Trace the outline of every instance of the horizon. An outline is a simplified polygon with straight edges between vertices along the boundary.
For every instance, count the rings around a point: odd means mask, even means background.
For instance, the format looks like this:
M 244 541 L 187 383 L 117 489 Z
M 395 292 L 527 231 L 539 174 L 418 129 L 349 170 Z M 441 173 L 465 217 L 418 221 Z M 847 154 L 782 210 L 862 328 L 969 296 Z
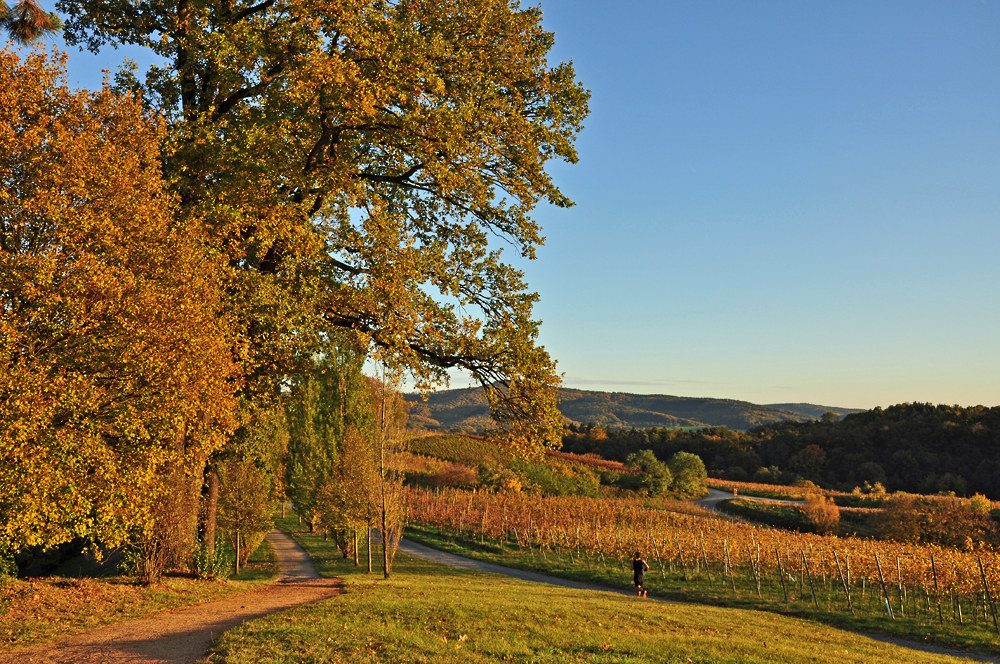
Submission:
M 936 406 L 942 406 L 966 408 L 993 408 L 999 406 L 980 403 L 956 403 L 938 402 L 923 400 L 911 400 L 865 406 L 854 406 L 843 404 L 819 402 L 797 399 L 783 401 L 761 402 L 726 396 L 683 394 L 660 392 L 636 392 L 617 389 L 603 389 L 579 387 L 562 384 L 558 389 L 577 391 L 635 396 L 661 396 L 684 399 L 698 399 L 741 402 L 760 406 L 803 405 L 827 407 L 834 409 L 865 411 L 873 410 L 877 408 L 885 409 L 894 406 L 913 404 L 930 404 Z M 480 385 L 469 385 L 465 386 L 451 386 L 429 391 L 428 394 L 452 391 L 475 389 L 481 389 Z M 404 396 L 417 396 L 422 394 L 416 390 L 404 388 L 403 392 Z

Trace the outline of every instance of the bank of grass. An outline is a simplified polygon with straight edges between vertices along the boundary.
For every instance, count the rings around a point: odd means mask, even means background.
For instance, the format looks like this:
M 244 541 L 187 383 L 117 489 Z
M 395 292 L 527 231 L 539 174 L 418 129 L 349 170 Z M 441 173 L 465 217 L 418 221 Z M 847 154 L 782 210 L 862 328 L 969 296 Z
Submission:
M 21 647 L 108 624 L 145 616 L 165 610 L 189 606 L 258 588 L 276 579 L 278 572 L 273 548 L 265 541 L 239 575 L 227 581 L 203 581 L 181 576 L 168 576 L 160 583 L 147 587 L 126 576 L 88 577 L 50 577 L 23 579 L 0 577 L 0 651 Z
M 288 529 L 310 554 L 323 574 L 343 578 L 345 593 L 335 598 L 254 621 L 222 635 L 205 661 L 216 664 L 378 663 L 490 664 L 496 662 L 570 663 L 575 662 L 648 664 L 664 662 L 736 663 L 905 662 L 959 662 L 956 658 L 910 650 L 804 620 L 763 612 L 647 600 L 617 593 L 569 589 L 447 567 L 399 555 L 391 578 L 385 581 L 377 564 L 369 575 L 364 552 L 359 566 L 341 556 L 331 541 L 298 530 L 293 522 Z
M 775 576 L 762 576 L 758 596 L 756 580 L 749 569 L 738 568 L 726 579 L 718 569 L 706 571 L 703 564 L 688 559 L 684 568 L 679 564 L 663 567 L 651 560 L 653 567 L 646 575 L 646 584 L 651 595 L 667 599 L 732 608 L 760 610 L 816 622 L 861 633 L 877 634 L 976 653 L 986 653 L 994 657 L 1000 654 L 1000 640 L 991 621 L 982 615 L 983 607 L 973 617 L 971 605 L 965 604 L 964 624 L 954 622 L 948 608 L 944 606 L 945 623 L 939 624 L 935 606 L 915 591 L 908 594 L 906 608 L 901 616 L 895 587 L 890 589 L 895 615 L 894 621 L 889 619 L 879 590 L 870 586 L 862 597 L 856 590 L 851 594 L 856 616 L 849 611 L 838 578 L 812 579 L 811 585 L 793 560 L 785 560 L 786 576 L 784 588 Z M 461 536 L 432 527 L 413 525 L 406 530 L 409 538 L 441 550 L 510 567 L 540 572 L 617 589 L 631 588 L 631 573 L 628 560 L 605 559 L 554 552 L 524 551 L 511 542 L 502 547 L 494 542 Z
M 815 532 L 815 527 L 809 520 L 799 505 L 764 501 L 741 498 L 735 498 L 721 501 L 715 505 L 717 510 L 743 519 L 774 527 L 805 532 Z M 871 508 L 855 508 L 845 507 L 839 509 L 839 522 L 835 533 L 840 536 L 875 537 L 878 531 L 873 523 L 873 516 L 879 511 Z

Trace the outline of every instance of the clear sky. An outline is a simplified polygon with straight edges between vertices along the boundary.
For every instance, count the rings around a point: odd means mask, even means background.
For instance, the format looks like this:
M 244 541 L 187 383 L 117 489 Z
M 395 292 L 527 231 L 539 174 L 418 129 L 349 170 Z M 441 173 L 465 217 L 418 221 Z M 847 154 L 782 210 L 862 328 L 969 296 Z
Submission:
M 558 362 L 568 388 L 742 399 L 760 403 L 804 401 L 859 409 L 910 401 L 1000 406 L 1000 2 L 971 0 L 899 1 L 541 0 L 546 26 L 557 34 L 553 60 L 573 59 L 580 80 L 592 91 L 592 113 L 579 142 L 580 164 L 553 168 L 558 182 L 577 205 L 570 210 L 540 209 L 547 240 L 536 261 L 526 266 L 530 285 L 541 293 L 542 341 Z M 101 61 L 73 54 L 69 65 L 74 82 L 91 88 L 97 68 L 114 66 L 124 53 L 111 51 Z

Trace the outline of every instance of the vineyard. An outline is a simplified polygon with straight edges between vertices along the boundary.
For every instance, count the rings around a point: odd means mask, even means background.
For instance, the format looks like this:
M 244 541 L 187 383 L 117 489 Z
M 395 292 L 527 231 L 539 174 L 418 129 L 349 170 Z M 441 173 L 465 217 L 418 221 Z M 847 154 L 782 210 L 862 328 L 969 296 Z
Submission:
M 840 616 L 849 624 L 853 618 L 891 622 L 900 630 L 953 643 L 974 642 L 996 650 L 998 629 L 995 589 L 1000 581 L 1000 554 L 990 548 L 965 552 L 941 547 L 809 534 L 772 529 L 717 517 L 683 501 L 667 501 L 653 509 L 638 498 L 610 499 L 575 497 L 544 497 L 522 494 L 410 489 L 411 521 L 486 544 L 522 559 L 529 566 L 550 570 L 569 563 L 591 569 L 596 577 L 630 579 L 627 571 L 633 551 L 641 550 L 652 568 L 647 579 L 654 592 L 696 586 L 713 597 L 738 598 L 781 611 Z

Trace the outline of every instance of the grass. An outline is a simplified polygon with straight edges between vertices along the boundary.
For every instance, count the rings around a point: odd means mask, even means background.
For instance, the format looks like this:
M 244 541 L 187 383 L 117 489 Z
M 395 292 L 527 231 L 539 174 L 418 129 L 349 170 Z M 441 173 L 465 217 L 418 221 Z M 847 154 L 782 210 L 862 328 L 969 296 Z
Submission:
M 168 576 L 160 583 L 148 587 L 137 584 L 132 578 L 120 576 L 94 578 L 54 577 L 23 579 L 0 577 L 0 652 L 95 628 L 104 625 L 149 615 L 165 610 L 189 606 L 252 590 L 268 583 L 277 576 L 276 558 L 272 547 L 265 541 L 238 576 L 228 581 L 203 581 L 180 576 Z
M 817 622 L 862 633 L 879 634 L 973 652 L 1000 654 L 1000 642 L 991 621 L 985 618 L 981 604 L 976 612 L 968 603 L 964 604 L 964 624 L 953 622 L 948 605 L 944 607 L 945 623 L 939 625 L 935 607 L 914 591 L 909 593 L 904 615 L 900 615 L 896 589 L 890 588 L 896 620 L 888 619 L 879 591 L 872 587 L 861 597 L 855 588 L 852 595 L 856 616 L 848 610 L 838 578 L 814 578 L 812 588 L 794 561 L 785 560 L 787 581 L 784 590 L 776 576 L 762 576 L 760 597 L 748 569 L 736 569 L 730 579 L 724 578 L 716 568 L 709 579 L 703 564 L 696 568 L 695 561 L 687 561 L 687 568 L 671 567 L 651 569 L 646 576 L 648 591 L 657 597 L 724 607 L 759 610 Z M 516 544 L 499 545 L 493 542 L 460 536 L 431 527 L 412 525 L 407 532 L 408 537 L 443 550 L 512 567 L 542 572 L 575 580 L 595 583 L 610 588 L 631 588 L 631 572 L 625 570 L 629 561 L 573 556 L 567 551 L 560 553 L 518 550 Z M 814 587 L 817 601 L 811 598 Z M 790 600 L 784 599 L 786 590 Z
M 785 503 L 775 503 L 739 498 L 733 498 L 718 502 L 716 508 L 720 511 L 747 520 L 774 527 L 805 532 L 815 532 L 815 528 L 809 521 L 799 506 Z M 835 533 L 840 536 L 867 537 L 877 537 L 877 531 L 871 519 L 876 512 L 869 508 L 839 508 L 840 521 Z
M 960 659 L 909 650 L 809 621 L 766 612 L 644 600 L 622 594 L 568 589 L 446 567 L 399 555 L 391 579 L 384 580 L 378 567 L 370 575 L 364 562 L 358 567 L 341 556 L 332 543 L 294 528 L 294 521 L 284 524 L 313 557 L 322 573 L 343 578 L 345 593 L 338 597 L 254 621 L 223 635 L 204 662 L 234 664 L 267 663 L 384 663 L 393 662 L 475 664 L 501 662 L 563 663 L 581 662 L 638 664 L 668 662 L 732 663 L 785 662 L 956 662 Z

